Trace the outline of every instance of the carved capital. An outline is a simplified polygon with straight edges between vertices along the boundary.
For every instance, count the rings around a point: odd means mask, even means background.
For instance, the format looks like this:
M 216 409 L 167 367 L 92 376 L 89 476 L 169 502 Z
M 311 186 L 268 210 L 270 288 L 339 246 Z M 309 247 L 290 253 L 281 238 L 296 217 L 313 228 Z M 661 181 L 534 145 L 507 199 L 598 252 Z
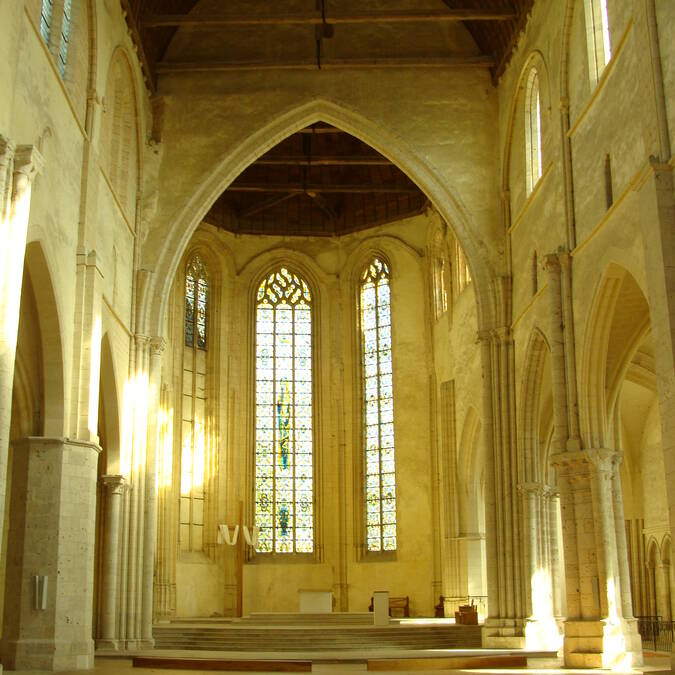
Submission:
M 537 482 L 526 482 L 518 484 L 518 491 L 524 495 L 543 496 L 547 488 L 544 484 Z
M 153 337 L 150 341 L 150 352 L 152 357 L 161 357 L 163 352 L 166 347 L 166 340 L 162 337 Z
M 10 160 L 14 157 L 15 151 L 15 144 L 11 140 L 4 136 L 0 135 L 0 166 L 6 166 Z
M 29 185 L 42 169 L 44 165 L 44 159 L 35 145 L 21 145 L 16 148 L 14 156 L 14 165 L 15 181 L 20 180 L 27 181 Z
M 587 456 L 589 461 L 596 472 L 603 473 L 613 474 L 620 464 L 622 457 L 622 453 L 613 449 L 603 448 L 591 448 L 583 451 Z
M 125 477 L 121 475 L 105 475 L 101 477 L 101 482 L 105 487 L 107 492 L 111 494 L 123 494 L 128 489 L 129 485 Z
M 137 350 L 141 351 L 140 350 L 145 348 L 149 345 L 151 341 L 151 337 L 146 335 L 140 334 L 135 334 L 134 338 Z

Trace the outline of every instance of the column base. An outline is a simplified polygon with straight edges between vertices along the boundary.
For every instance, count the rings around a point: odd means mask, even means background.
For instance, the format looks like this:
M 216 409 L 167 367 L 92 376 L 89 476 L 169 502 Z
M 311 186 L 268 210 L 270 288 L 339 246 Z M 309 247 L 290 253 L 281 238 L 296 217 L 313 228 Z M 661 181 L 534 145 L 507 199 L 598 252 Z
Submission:
M 564 629 L 562 620 L 551 617 L 538 617 L 528 619 L 525 624 L 524 630 L 525 636 L 526 649 L 534 651 L 554 651 L 562 655 Z
M 139 641 L 138 646 L 139 649 L 153 649 L 155 644 L 155 642 L 153 638 L 144 638 Z
M 81 670 L 94 669 L 94 645 L 93 640 L 78 642 L 68 641 L 27 639 L 25 640 L 10 640 L 2 642 L 2 658 L 5 666 L 10 670 L 46 670 L 50 671 Z
M 482 648 L 503 649 L 524 649 L 526 645 L 526 640 L 523 628 L 523 620 L 489 618 L 485 623 L 482 630 Z
M 115 639 L 109 639 L 99 638 L 101 639 L 96 639 L 95 644 L 96 650 L 120 651 L 119 641 Z
M 564 654 L 564 665 L 568 668 L 596 668 L 609 669 L 624 668 L 629 669 L 643 664 L 641 641 L 636 620 L 605 620 L 569 621 L 565 623 Z

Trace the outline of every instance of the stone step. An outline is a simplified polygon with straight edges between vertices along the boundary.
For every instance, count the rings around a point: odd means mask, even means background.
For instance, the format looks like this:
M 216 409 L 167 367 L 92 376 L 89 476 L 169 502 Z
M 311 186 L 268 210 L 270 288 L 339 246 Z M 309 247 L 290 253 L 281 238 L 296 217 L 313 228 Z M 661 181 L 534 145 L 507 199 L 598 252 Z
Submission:
M 477 626 L 408 626 L 394 625 L 387 627 L 360 626 L 321 626 L 281 628 L 277 627 L 265 628 L 238 624 L 227 627 L 161 625 L 154 628 L 155 647 L 159 649 L 173 649 L 227 651 L 276 651 L 353 650 L 378 648 L 413 649 L 481 648 L 481 628 Z

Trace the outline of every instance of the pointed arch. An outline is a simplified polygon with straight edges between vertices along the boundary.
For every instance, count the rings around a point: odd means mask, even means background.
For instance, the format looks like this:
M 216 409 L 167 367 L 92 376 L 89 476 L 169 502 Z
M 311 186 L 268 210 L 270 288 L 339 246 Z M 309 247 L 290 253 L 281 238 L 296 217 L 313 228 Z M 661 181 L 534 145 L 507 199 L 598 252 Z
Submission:
M 31 280 L 34 291 L 40 328 L 43 370 L 50 375 L 44 378 L 44 400 L 43 435 L 61 437 L 66 435 L 65 424 L 66 396 L 64 378 L 64 362 L 59 315 L 55 291 L 52 281 L 53 276 L 42 246 L 39 241 L 33 241 L 26 246 L 25 265 Z
M 141 150 L 138 99 L 131 60 L 123 47 L 117 47 L 111 58 L 106 83 L 104 112 L 101 127 L 101 156 L 103 168 L 112 189 L 127 218 L 131 223 L 135 222 L 135 203 L 140 174 Z
M 483 453 L 479 443 L 481 426 L 480 416 L 473 406 L 469 406 L 466 412 L 458 449 L 458 474 L 459 484 L 464 486 L 464 490 L 460 491 L 458 506 L 460 529 L 464 532 L 476 531 L 478 527 L 478 509 L 471 509 L 471 502 L 477 503 L 481 489 L 481 482 L 484 463 Z
M 104 469 L 105 474 L 117 475 L 121 473 L 120 456 L 120 435 L 121 423 L 119 399 L 119 394 L 110 335 L 106 331 L 101 340 L 100 378 L 99 393 L 105 412 L 105 424 L 106 454 L 107 465 Z
M 477 281 L 477 296 L 479 323 L 488 323 L 491 319 L 491 304 L 488 299 L 490 280 L 492 276 L 492 252 L 478 234 L 460 201 L 429 165 L 400 138 L 388 133 L 378 124 L 351 110 L 325 99 L 317 99 L 281 113 L 275 121 L 257 130 L 225 156 L 219 165 L 211 173 L 210 178 L 199 186 L 165 232 L 164 244 L 154 260 L 146 263 L 156 270 L 149 284 L 143 290 L 140 306 L 141 326 L 160 335 L 167 304 L 170 284 L 167 280 L 173 278 L 179 262 L 192 234 L 216 199 L 251 162 L 291 134 L 311 124 L 325 122 L 334 125 L 367 143 L 400 167 L 428 195 L 445 221 L 451 224 L 469 259 L 472 275 Z
M 526 353 L 520 395 L 518 434 L 519 450 L 521 457 L 521 472 L 520 480 L 526 482 L 542 482 L 544 478 L 544 463 L 540 454 L 543 439 L 540 438 L 540 429 L 542 398 L 542 389 L 545 368 L 549 367 L 550 349 L 547 341 L 540 328 L 534 328 L 530 336 Z
M 581 375 L 581 407 L 580 411 L 582 430 L 587 446 L 597 448 L 607 447 L 611 436 L 611 415 L 627 369 L 637 349 L 649 330 L 649 306 L 641 289 L 632 275 L 624 268 L 615 263 L 610 263 L 598 283 L 586 324 Z

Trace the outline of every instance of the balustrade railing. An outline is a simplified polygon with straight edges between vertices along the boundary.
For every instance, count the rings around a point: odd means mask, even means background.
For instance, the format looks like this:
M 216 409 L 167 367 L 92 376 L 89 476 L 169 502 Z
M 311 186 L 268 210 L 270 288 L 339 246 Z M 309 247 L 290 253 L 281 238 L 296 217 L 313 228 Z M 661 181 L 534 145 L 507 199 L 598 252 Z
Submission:
M 661 619 L 663 618 L 659 616 L 637 616 L 638 622 L 638 630 L 642 640 L 642 645 L 643 649 L 650 650 L 657 652 L 671 652 L 672 648 L 675 628 L 675 622 Z

